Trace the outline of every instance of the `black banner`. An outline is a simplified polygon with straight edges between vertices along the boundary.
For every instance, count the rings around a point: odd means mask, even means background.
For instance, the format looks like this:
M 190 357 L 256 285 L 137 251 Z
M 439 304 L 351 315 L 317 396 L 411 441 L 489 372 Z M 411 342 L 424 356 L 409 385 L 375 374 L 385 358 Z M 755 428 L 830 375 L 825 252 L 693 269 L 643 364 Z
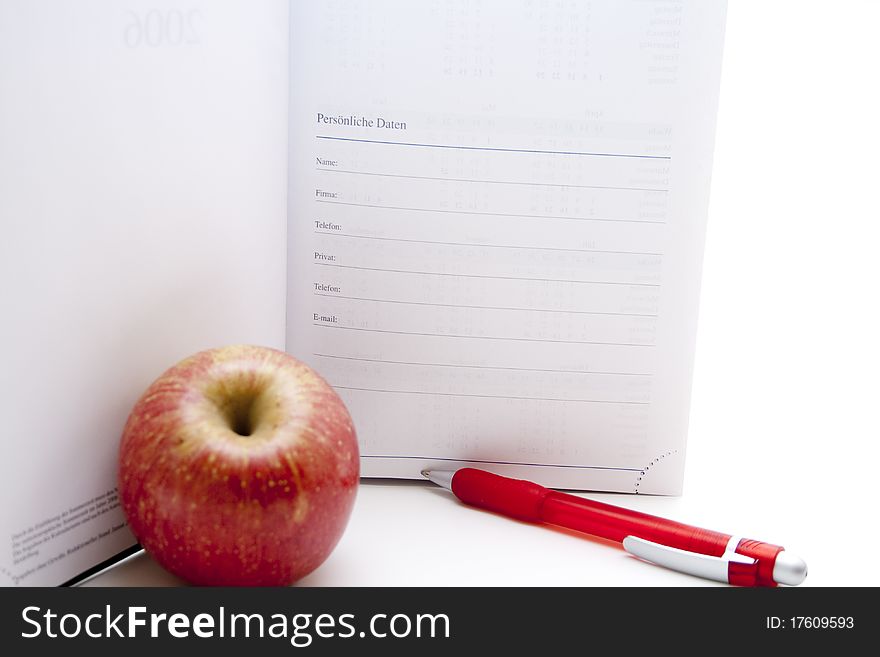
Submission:
M 624 652 L 697 647 L 751 648 L 807 646 L 812 649 L 857 647 L 876 633 L 877 609 L 867 602 L 874 592 L 864 589 L 746 589 L 724 588 L 675 589 L 599 588 L 580 589 L 506 588 L 367 588 L 209 589 L 7 588 L 0 594 L 0 640 L 6 654 L 23 655 L 28 650 L 77 650 L 77 654 L 101 655 L 174 654 L 194 649 L 227 652 L 255 649 L 261 655 L 301 653 L 318 655 L 379 650 L 385 654 L 430 655 L 491 646 L 493 655 L 503 651 L 543 654 L 553 647 L 592 651 L 610 642 Z

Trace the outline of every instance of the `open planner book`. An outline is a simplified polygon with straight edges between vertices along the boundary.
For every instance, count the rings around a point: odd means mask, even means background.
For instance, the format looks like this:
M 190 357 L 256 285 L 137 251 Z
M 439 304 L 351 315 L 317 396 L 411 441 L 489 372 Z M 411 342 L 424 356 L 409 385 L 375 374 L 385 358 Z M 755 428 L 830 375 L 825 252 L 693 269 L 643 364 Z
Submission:
M 708 196 L 726 4 L 691 0 L 561 2 L 465 0 L 284 2 L 132 0 L 18 1 L 0 3 L 0 188 L 4 431 L 0 579 L 9 585 L 62 583 L 133 545 L 115 494 L 116 450 L 126 415 L 145 387 L 173 362 L 204 348 L 244 342 L 283 348 L 317 369 L 339 392 L 355 419 L 366 477 L 417 478 L 424 467 L 478 466 L 562 488 L 676 494 L 682 481 L 703 240 Z

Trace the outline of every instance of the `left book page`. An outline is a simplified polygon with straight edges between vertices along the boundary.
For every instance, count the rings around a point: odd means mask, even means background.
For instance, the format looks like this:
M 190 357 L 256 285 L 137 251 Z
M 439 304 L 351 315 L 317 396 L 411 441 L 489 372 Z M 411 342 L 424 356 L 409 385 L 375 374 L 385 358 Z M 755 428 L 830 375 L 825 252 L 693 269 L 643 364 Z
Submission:
M 130 408 L 147 385 L 167 367 L 194 351 L 240 341 L 283 347 L 285 251 L 288 69 L 288 4 L 283 0 L 253 4 L 244 0 L 122 2 L 110 0 L 0 2 L 0 256 L 0 398 L 4 403 L 3 458 L 0 467 L 0 583 L 7 585 L 61 584 L 135 544 L 116 501 L 116 456 L 120 433 Z

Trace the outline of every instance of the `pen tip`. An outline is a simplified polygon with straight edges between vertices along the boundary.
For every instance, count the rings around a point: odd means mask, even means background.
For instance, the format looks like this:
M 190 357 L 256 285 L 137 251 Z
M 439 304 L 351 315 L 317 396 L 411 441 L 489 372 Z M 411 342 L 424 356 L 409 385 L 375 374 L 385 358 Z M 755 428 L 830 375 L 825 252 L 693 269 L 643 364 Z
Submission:
M 432 470 L 425 468 L 421 473 L 430 481 L 446 489 L 451 490 L 452 479 L 455 474 L 455 471 L 436 470 Z

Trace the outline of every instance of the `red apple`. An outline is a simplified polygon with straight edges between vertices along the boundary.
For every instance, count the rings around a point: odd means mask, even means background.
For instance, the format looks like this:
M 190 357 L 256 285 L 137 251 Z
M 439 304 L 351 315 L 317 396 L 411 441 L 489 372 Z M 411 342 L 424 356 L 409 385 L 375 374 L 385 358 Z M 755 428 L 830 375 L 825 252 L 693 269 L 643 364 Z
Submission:
M 309 367 L 281 351 L 255 346 L 232 346 L 200 352 L 172 367 L 148 388 L 130 413 L 120 444 L 118 485 L 122 505 L 131 529 L 143 547 L 166 569 L 197 585 L 289 585 L 318 567 L 328 556 L 343 533 L 354 502 L 359 476 L 359 455 L 354 427 L 346 407 L 332 388 Z

